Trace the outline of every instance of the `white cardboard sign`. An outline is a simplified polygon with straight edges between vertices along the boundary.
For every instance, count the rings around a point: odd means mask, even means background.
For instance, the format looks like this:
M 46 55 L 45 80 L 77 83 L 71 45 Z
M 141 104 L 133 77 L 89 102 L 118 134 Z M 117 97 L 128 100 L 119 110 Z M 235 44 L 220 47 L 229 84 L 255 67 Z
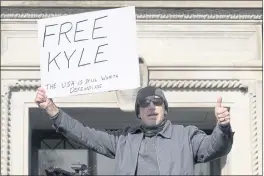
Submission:
M 38 20 L 38 34 L 40 45 L 41 86 L 47 89 L 48 98 L 63 97 L 71 95 L 76 95 L 117 90 L 134 89 L 140 87 L 140 81 L 138 57 L 136 45 L 136 26 L 135 7 L 125 7 L 113 9 L 104 10 L 57 17 Z

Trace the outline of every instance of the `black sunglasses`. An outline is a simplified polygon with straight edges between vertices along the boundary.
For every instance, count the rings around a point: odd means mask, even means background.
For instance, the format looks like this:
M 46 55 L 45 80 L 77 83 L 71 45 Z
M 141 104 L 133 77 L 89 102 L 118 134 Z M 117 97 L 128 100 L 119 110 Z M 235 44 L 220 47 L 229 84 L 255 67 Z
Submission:
M 144 108 L 150 105 L 150 104 L 152 101 L 155 106 L 159 106 L 163 105 L 164 102 L 162 98 L 154 98 L 150 99 L 145 99 L 138 101 L 139 106 Z

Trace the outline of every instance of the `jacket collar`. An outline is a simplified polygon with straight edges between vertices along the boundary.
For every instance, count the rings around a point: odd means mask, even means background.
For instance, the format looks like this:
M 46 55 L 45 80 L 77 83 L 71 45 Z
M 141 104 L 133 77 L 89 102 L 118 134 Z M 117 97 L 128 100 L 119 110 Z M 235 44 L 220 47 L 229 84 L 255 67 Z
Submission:
M 170 139 L 172 135 L 172 125 L 171 121 L 167 120 L 167 122 L 165 124 L 163 129 L 157 134 L 159 134 L 164 137 L 167 138 L 169 138 Z M 135 126 L 134 126 L 129 129 L 128 132 L 132 134 L 134 134 L 138 132 L 142 132 L 141 127 L 140 129 L 140 124 Z

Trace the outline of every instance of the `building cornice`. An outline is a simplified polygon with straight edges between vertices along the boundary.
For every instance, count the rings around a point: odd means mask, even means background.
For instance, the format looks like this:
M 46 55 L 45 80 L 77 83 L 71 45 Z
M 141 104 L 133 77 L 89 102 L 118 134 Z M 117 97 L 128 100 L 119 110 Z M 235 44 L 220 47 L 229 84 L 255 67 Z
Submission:
M 263 17 L 262 8 L 154 8 L 141 7 L 136 9 L 136 16 L 137 20 L 262 20 Z M 104 7 L 89 7 L 91 8 L 85 7 L 53 7 L 1 7 L 1 19 L 39 19 L 52 17 L 80 13 L 93 11 L 107 9 Z
M 7 1 L 1 1 L 1 6 L 4 7 L 9 6 L 16 7 L 14 6 L 25 7 L 120 7 L 124 6 L 147 7 L 165 7 L 188 8 L 193 7 L 197 8 L 202 7 L 202 8 L 207 7 L 213 8 L 217 7 L 226 8 L 231 8 L 235 7 L 236 8 L 240 7 L 251 8 L 262 8 L 262 1 L 260 0 L 205 0 L 207 1 L 201 0 L 190 0 L 186 2 L 185 0 L 163 1 L 138 0 L 115 0 L 111 1 L 107 0 L 106 1 L 102 0 L 84 1 L 70 1 L 72 0 L 64 1 L 56 1 L 54 4 L 54 1 L 11 1 L 5 0 Z

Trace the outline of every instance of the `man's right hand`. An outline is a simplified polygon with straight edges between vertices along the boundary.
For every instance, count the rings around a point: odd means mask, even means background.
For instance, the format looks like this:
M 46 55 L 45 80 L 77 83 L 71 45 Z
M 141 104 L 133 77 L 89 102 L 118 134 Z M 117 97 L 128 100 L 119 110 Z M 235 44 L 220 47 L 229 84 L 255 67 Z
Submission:
M 35 102 L 41 109 L 45 109 L 49 116 L 51 117 L 55 115 L 59 112 L 59 109 L 57 107 L 50 98 L 47 97 L 46 92 L 44 88 L 41 87 L 37 89 L 36 97 L 35 98 Z

